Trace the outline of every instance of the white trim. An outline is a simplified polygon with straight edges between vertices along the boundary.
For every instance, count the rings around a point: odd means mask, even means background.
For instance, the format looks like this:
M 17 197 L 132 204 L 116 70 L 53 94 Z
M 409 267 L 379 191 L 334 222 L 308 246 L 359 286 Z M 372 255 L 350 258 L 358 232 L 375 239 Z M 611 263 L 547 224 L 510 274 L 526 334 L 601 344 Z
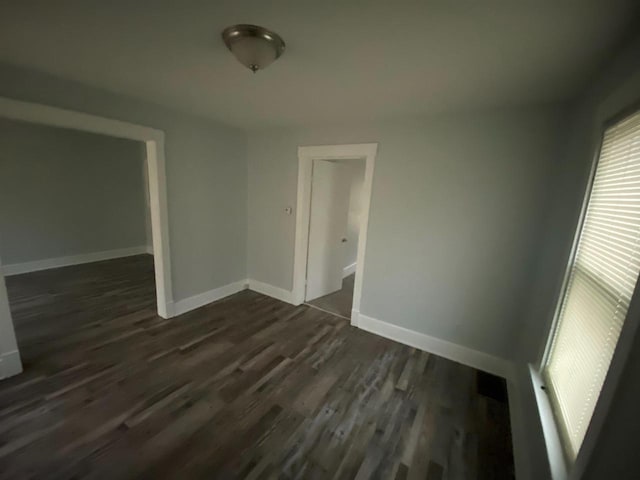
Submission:
M 559 433 L 548 396 L 543 389 L 544 384 L 540 375 L 534 365 L 519 364 L 508 384 L 510 418 L 516 476 L 517 480 L 535 480 L 542 475 L 550 480 L 568 480 L 569 474 Z
M 543 391 L 538 392 L 529 373 L 529 368 L 524 364 L 514 366 L 514 374 L 508 382 L 508 393 L 511 431 L 516 478 L 520 480 L 536 480 L 541 477 L 551 480 L 563 480 L 563 477 L 552 476 L 552 471 L 545 448 L 549 448 L 544 441 L 544 426 L 541 421 L 538 410 L 538 394 Z
M 96 133 L 145 142 L 147 155 L 154 259 L 158 316 L 166 318 L 170 317 L 173 300 L 170 254 L 164 146 L 164 132 L 156 129 L 121 121 L 69 110 L 28 102 L 19 101 L 0 97 L 0 117 L 40 124 Z
M 352 309 L 351 314 L 351 322 L 350 322 L 352 326 L 357 327 L 359 326 L 359 321 L 360 313 L 358 310 L 354 309 Z
M 272 285 L 255 280 L 249 278 L 248 283 L 248 288 L 253 291 L 260 293 L 293 305 L 298 305 L 301 303 L 294 303 L 293 298 L 292 292 Z
M 343 278 L 345 278 L 350 275 L 356 272 L 357 262 L 354 262 L 354 263 L 350 265 L 343 268 L 343 275 L 342 273 Z
M 68 256 L 44 259 L 35 261 L 20 263 L 3 265 L 0 270 L 5 276 L 9 276 L 61 267 L 88 263 L 143 254 L 149 253 L 147 246 L 140 246 L 126 248 Z
M 373 318 L 360 313 L 357 320 L 359 328 L 404 344 L 472 367 L 505 378 L 510 378 L 512 374 L 512 363 L 504 359 L 470 348 L 459 345 L 418 332 Z
M 23 371 L 20 356 L 17 350 L 11 351 L 0 354 L 0 380 L 19 374 Z
M 84 113 L 41 104 L 16 100 L 0 96 L 0 116 L 16 120 L 58 127 L 109 135 L 120 138 L 126 138 L 134 140 L 158 140 L 164 137 L 164 133 L 160 130 L 155 129 L 122 121 L 111 119 Z
M 146 144 L 148 167 L 152 229 L 152 235 L 158 315 L 164 318 L 169 318 L 171 313 L 166 306 L 173 303 L 173 294 L 171 274 L 171 267 L 168 224 L 169 226 L 166 185 L 164 134 L 159 139 L 147 141 Z
M 527 381 L 523 389 L 525 393 L 532 390 L 534 394 L 537 407 L 536 413 L 539 417 L 541 423 L 543 436 L 552 480 L 565 480 L 568 475 L 567 465 L 565 460 L 562 442 L 549 398 L 543 389 L 544 383 L 541 376 L 532 364 L 528 369 Z
M 307 274 L 307 263 L 311 198 L 312 166 L 314 160 L 366 160 L 363 190 L 363 201 L 358 243 L 353 302 L 353 309 L 359 312 L 362 293 L 363 275 L 373 178 L 378 143 L 367 144 L 328 145 L 322 146 L 302 146 L 298 148 L 298 181 L 293 280 L 293 287 L 290 304 L 299 305 L 305 301 L 305 285 Z
M 240 280 L 194 296 L 175 302 L 173 306 L 173 314 L 176 316 L 181 315 L 239 292 L 247 288 L 247 280 Z

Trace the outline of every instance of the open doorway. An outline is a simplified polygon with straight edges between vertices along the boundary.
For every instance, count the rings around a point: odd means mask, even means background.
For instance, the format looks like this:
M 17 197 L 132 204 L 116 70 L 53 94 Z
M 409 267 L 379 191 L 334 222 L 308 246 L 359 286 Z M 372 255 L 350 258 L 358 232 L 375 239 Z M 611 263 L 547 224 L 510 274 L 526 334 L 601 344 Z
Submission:
M 139 141 L 0 118 L 0 253 L 11 315 L 23 361 L 29 365 L 70 343 L 71 337 L 87 339 L 117 329 L 127 330 L 127 323 L 114 320 L 135 312 L 139 318 L 156 316 L 156 300 L 151 220 L 145 143 Z
M 35 296 L 31 290 L 16 294 L 16 282 L 10 277 L 30 272 L 48 274 L 52 267 L 74 264 L 71 268 L 82 268 L 85 263 L 121 257 L 141 253 L 141 269 L 146 280 L 147 298 L 144 302 L 153 316 L 168 318 L 174 315 L 170 262 L 164 155 L 164 132 L 152 128 L 97 116 L 33 103 L 0 98 L 0 118 L 46 128 L 57 128 L 69 132 L 95 134 L 134 143 L 140 158 L 146 158 L 146 165 L 139 163 L 130 166 L 138 171 L 139 178 L 147 180 L 148 198 L 141 200 L 150 207 L 142 226 L 145 237 L 144 245 L 129 248 L 75 254 L 28 260 L 8 261 L 0 257 L 0 379 L 20 373 L 23 369 L 5 284 L 10 283 L 14 303 L 21 302 L 24 308 L 34 307 L 33 312 L 24 314 L 27 323 L 38 318 L 37 307 L 51 299 L 51 292 L 42 287 Z M 132 292 L 141 293 L 141 289 L 129 288 L 123 284 L 136 275 L 119 273 L 108 282 L 109 292 L 99 299 L 106 302 L 105 310 L 116 308 L 119 301 L 127 299 L 120 311 L 132 322 L 135 330 L 135 314 L 129 309 L 137 304 L 128 297 Z M 65 175 L 54 163 L 45 161 L 39 179 L 43 191 Z M 35 230 L 28 233 L 26 240 L 12 240 L 15 253 L 22 257 L 26 252 L 22 247 L 42 247 L 42 238 Z M 36 186 L 21 200 L 28 203 L 42 197 L 40 187 Z M 90 325 L 73 335 L 69 332 L 66 340 L 81 340 L 81 335 L 93 331 Z M 86 285 L 98 287 L 99 283 L 91 273 L 84 276 Z M 62 221 L 55 222 L 45 213 L 38 228 L 48 222 L 59 228 Z M 25 219 L 19 214 L 12 219 L 23 231 L 26 227 Z M 92 214 L 90 204 L 79 201 L 73 206 Z M 67 227 L 54 229 L 54 236 L 63 234 L 65 230 L 76 230 L 72 221 Z M 77 305 L 85 306 L 91 296 L 79 294 Z M 121 205 L 115 216 L 126 216 L 130 214 L 127 207 Z M 77 185 L 89 193 L 92 186 L 83 184 L 83 177 L 77 179 Z M 66 312 L 58 312 L 58 318 L 66 318 Z M 118 193 L 109 197 L 117 204 Z M 39 203 L 50 207 L 46 199 Z M 106 238 L 113 232 L 102 232 Z M 91 161 L 91 155 L 87 155 L 87 162 Z M 152 238 L 147 241 L 149 230 Z M 92 326 L 100 325 L 99 319 Z M 28 176 L 34 172 L 22 172 Z M 109 166 L 108 158 L 104 163 Z
M 312 306 L 345 318 L 350 319 L 353 301 L 360 218 L 362 210 L 365 159 L 341 160 L 317 160 L 313 160 L 308 254 L 307 263 L 307 277 L 305 293 L 305 302 Z
M 306 303 L 310 305 L 350 319 L 352 324 L 357 325 L 359 317 L 371 193 L 377 144 L 353 144 L 349 145 L 338 145 L 299 147 L 298 197 L 296 219 L 296 241 L 295 246 L 293 300 L 296 304 Z

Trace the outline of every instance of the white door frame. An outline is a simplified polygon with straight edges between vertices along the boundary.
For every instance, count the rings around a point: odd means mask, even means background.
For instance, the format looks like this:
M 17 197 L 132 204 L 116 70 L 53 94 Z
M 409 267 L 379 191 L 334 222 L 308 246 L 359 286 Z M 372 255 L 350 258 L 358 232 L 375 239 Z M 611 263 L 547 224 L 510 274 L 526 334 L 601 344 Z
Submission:
M 0 97 L 0 117 L 21 121 L 95 133 L 145 142 L 147 155 L 153 247 L 158 315 L 164 318 L 173 317 L 173 297 L 170 256 L 164 146 L 164 132 L 156 129 L 88 114 L 35 103 L 21 101 Z M 0 288 L 4 288 L 4 282 L 0 282 Z M 0 278 L 3 271 L 0 266 Z
M 362 291 L 364 264 L 374 168 L 378 144 L 374 143 L 360 144 L 309 146 L 299 146 L 298 151 L 298 182 L 295 243 L 294 252 L 294 270 L 292 295 L 294 304 L 298 305 L 303 303 L 305 298 L 305 285 L 307 274 L 307 261 L 309 237 L 311 199 L 312 167 L 314 160 L 366 160 L 363 190 L 364 199 L 359 232 L 353 303 L 351 318 L 351 324 L 357 325 L 359 316 Z

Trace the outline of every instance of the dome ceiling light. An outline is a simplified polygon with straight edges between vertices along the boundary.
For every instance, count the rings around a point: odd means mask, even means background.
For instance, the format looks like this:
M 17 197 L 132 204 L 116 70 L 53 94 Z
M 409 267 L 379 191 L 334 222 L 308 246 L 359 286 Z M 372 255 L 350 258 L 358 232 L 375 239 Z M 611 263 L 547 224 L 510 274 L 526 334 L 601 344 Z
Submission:
M 265 28 L 259 26 L 244 24 L 227 27 L 222 33 L 222 37 L 227 47 L 240 62 L 255 73 L 257 71 L 265 68 L 282 55 L 285 49 L 285 43 L 279 35 Z

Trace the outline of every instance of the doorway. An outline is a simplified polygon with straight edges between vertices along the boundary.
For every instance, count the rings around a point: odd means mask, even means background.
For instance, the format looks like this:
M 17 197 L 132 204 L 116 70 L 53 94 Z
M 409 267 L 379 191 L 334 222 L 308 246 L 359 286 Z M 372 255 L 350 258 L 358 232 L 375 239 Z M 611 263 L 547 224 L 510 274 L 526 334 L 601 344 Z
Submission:
M 0 98 L 0 117 L 16 121 L 80 131 L 95 133 L 117 138 L 141 141 L 147 159 L 146 170 L 148 181 L 153 263 L 151 267 L 157 315 L 164 318 L 173 316 L 173 301 L 171 280 L 164 155 L 164 133 L 158 130 L 142 126 L 73 111 L 5 98 Z M 9 308 L 2 263 L 0 258 L 0 379 L 20 373 L 22 368 L 18 347 L 15 336 L 13 322 Z M 59 175 L 58 171 L 52 166 L 51 171 L 53 175 Z
M 357 325 L 359 316 L 373 175 L 377 144 L 365 144 L 337 145 L 299 147 L 298 197 L 296 219 L 296 240 L 294 256 L 294 276 L 293 299 L 296 304 L 306 303 L 350 319 L 353 325 Z M 354 194 L 354 211 L 349 218 L 352 189 Z
M 110 335 L 133 330 L 120 319 L 135 312 L 137 318 L 156 316 L 156 302 L 154 275 L 153 243 L 149 225 L 146 153 L 142 142 L 68 129 L 39 125 L 0 118 L 0 254 L 10 310 L 23 363 L 38 368 L 71 344 L 70 338 L 82 337 L 84 342 L 93 336 Z
M 305 292 L 305 302 L 309 305 L 348 319 L 351 315 L 357 258 L 357 250 L 362 204 L 365 163 L 365 159 L 341 160 L 317 160 L 313 160 L 308 254 L 307 261 L 307 278 Z

